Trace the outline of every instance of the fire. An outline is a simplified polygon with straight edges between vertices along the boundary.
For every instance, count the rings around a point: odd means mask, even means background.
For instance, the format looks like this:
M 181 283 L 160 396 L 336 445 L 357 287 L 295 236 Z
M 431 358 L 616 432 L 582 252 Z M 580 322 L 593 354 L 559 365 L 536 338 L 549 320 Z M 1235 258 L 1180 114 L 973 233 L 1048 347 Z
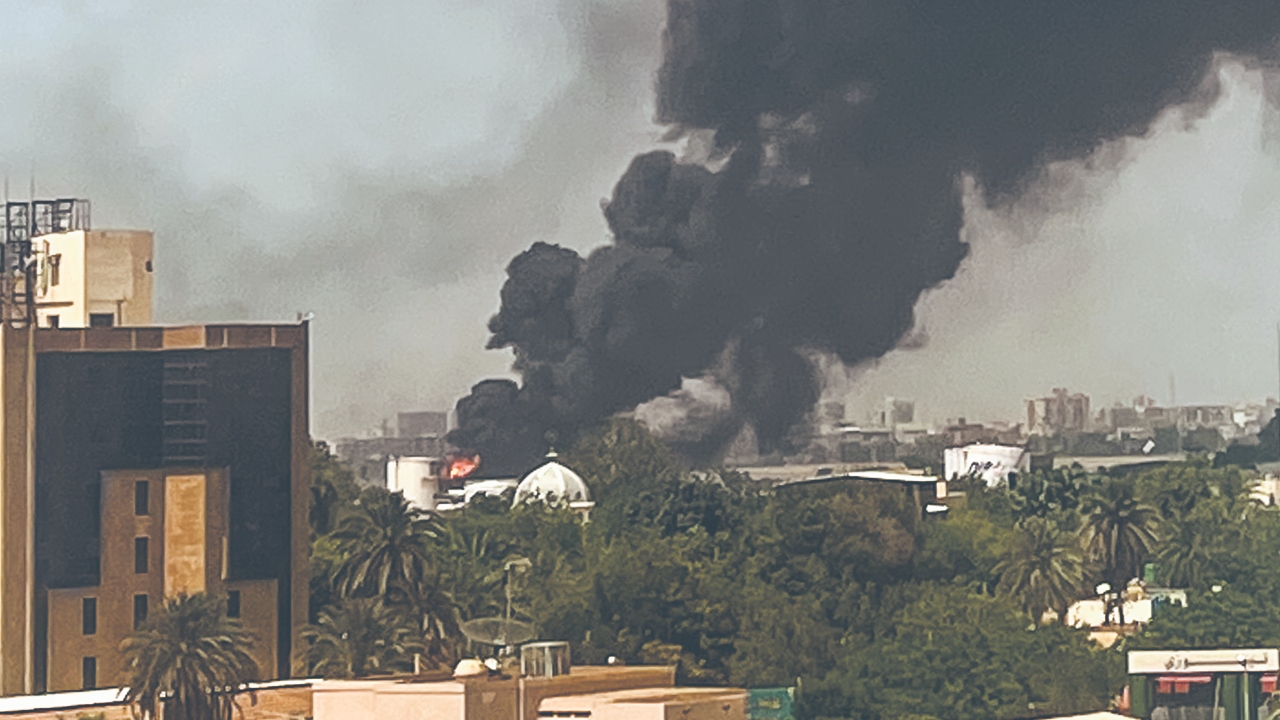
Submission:
M 478 454 L 472 457 L 460 457 L 453 460 L 450 464 L 448 470 L 448 475 L 449 479 L 461 479 L 470 476 L 479 466 L 481 458 Z

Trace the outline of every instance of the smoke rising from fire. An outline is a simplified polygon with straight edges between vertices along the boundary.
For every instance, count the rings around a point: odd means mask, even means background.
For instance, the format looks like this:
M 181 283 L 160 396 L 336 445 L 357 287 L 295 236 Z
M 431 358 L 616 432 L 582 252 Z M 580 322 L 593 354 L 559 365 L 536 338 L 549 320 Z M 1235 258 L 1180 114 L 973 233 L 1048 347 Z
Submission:
M 1010 202 L 1047 161 L 1082 157 L 1110 139 L 1144 133 L 1164 107 L 1190 103 L 1207 106 L 1218 90 L 1208 70 L 1217 51 L 1269 58 L 1280 22 L 1280 6 L 1267 3 L 1070 3 L 912 2 L 881 4 L 820 1 L 670 0 L 657 93 L 658 120 L 671 128 L 671 138 L 711 136 L 712 168 L 660 150 L 635 157 L 603 210 L 614 240 L 586 257 L 540 242 L 511 261 L 489 347 L 513 347 L 522 385 L 484 383 L 460 402 L 454 442 L 490 457 L 498 449 L 512 461 L 536 456 L 549 431 L 562 441 L 602 418 L 677 391 L 692 377 L 723 388 L 731 402 L 716 412 L 689 413 L 681 431 L 693 456 L 710 457 L 746 422 L 766 449 L 777 448 L 813 405 L 820 391 L 810 354 L 825 353 L 851 365 L 884 355 L 912 329 L 914 305 L 922 292 L 951 277 L 965 256 L 961 178 L 973 178 L 989 203 Z

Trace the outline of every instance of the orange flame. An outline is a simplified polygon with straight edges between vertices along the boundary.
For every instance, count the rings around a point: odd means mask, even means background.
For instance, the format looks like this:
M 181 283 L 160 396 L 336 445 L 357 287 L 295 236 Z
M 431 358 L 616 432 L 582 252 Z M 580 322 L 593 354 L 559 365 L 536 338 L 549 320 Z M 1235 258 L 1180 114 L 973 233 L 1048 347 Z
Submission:
M 460 457 L 453 460 L 449 465 L 448 474 L 449 479 L 461 479 L 470 476 L 479 466 L 481 459 L 479 455 L 471 457 Z

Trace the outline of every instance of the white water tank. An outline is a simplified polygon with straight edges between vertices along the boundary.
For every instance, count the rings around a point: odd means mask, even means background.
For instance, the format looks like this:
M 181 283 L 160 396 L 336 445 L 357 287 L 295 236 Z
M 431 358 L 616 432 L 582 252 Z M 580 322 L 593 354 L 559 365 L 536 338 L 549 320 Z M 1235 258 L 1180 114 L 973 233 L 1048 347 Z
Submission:
M 393 457 L 388 461 L 386 478 L 388 489 L 393 492 L 400 491 L 408 501 L 420 509 L 427 511 L 436 511 L 436 495 L 439 490 L 439 475 L 443 464 L 441 458 L 405 456 L 407 457 Z

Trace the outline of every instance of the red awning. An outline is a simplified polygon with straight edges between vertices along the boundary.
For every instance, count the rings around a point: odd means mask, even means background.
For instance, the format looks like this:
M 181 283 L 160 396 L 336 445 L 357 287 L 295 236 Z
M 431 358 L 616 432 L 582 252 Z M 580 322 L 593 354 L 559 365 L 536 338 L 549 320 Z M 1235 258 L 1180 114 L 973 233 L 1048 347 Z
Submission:
M 1275 692 L 1277 683 L 1277 676 L 1273 674 L 1261 676 L 1261 691 L 1264 693 L 1270 693 Z
M 1157 677 L 1157 692 L 1161 694 L 1184 694 L 1189 692 L 1192 685 L 1208 684 L 1213 681 L 1213 675 L 1166 675 Z

